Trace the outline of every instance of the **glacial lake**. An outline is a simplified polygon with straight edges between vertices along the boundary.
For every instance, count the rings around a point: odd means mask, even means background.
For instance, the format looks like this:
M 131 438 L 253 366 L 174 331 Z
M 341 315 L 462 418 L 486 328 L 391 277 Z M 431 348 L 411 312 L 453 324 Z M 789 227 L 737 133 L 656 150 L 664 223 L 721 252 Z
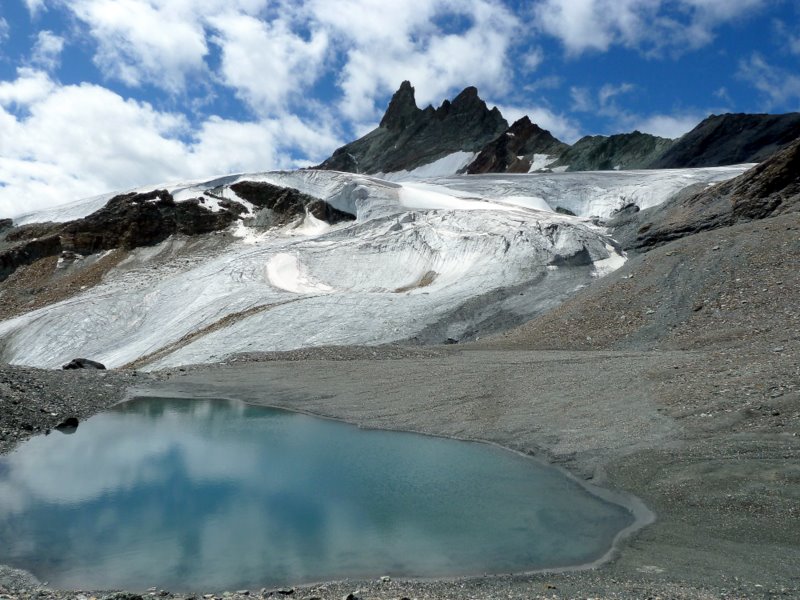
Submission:
M 494 446 L 395 432 L 366 430 L 334 421 L 231 401 L 141 398 L 119 405 L 80 424 L 71 436 L 57 432 L 31 439 L 0 460 L 0 563 L 28 570 L 54 588 L 143 590 L 151 586 L 180 591 L 226 590 L 288 585 L 354 577 L 441 577 L 515 572 L 588 563 L 606 554 L 618 532 L 634 521 L 629 510 L 594 496 L 558 470 Z

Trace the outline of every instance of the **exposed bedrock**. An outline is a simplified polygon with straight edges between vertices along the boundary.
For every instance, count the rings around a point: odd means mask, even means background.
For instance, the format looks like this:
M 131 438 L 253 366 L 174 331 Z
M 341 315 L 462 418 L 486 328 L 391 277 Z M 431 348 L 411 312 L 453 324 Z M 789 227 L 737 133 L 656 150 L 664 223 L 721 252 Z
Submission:
M 335 208 L 326 202 L 312 196 L 302 193 L 295 189 L 278 186 L 265 182 L 243 181 L 229 187 L 241 198 L 251 203 L 261 210 L 256 216 L 254 225 L 259 226 L 272 226 L 286 224 L 308 213 L 321 220 L 331 224 L 355 220 L 355 215 Z
M 167 190 L 154 190 L 146 193 L 129 193 L 115 196 L 102 208 L 83 218 L 63 223 L 32 224 L 4 230 L 0 246 L 0 281 L 5 280 L 19 267 L 31 264 L 43 258 L 64 253 L 88 255 L 111 249 L 131 250 L 140 247 L 157 245 L 173 235 L 195 236 L 223 230 L 249 211 L 242 203 L 223 198 L 217 199 L 218 210 L 214 210 L 205 205 L 205 199 L 195 198 L 177 202 Z M 241 197 L 256 206 L 271 211 L 267 226 L 284 224 L 309 212 L 319 219 L 331 223 L 355 219 L 352 215 L 339 211 L 323 201 L 295 190 L 265 183 L 242 182 L 231 186 Z
M 615 235 L 624 247 L 645 250 L 694 233 L 766 218 L 790 212 L 800 212 L 800 138 L 792 144 L 769 159 L 731 180 L 708 187 L 697 187 L 685 191 L 663 205 L 639 212 L 634 215 L 625 213 L 617 215 L 608 225 L 615 228 Z

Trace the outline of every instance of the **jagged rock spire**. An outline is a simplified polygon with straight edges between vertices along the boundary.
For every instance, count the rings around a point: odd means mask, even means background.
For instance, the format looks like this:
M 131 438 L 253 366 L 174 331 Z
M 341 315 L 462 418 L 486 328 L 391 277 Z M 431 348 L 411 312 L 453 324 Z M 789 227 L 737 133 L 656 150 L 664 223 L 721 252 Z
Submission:
M 417 106 L 415 98 L 415 91 L 409 81 L 403 81 L 400 87 L 393 96 L 386 112 L 380 123 L 380 127 L 392 130 L 402 130 L 416 118 L 421 111 Z

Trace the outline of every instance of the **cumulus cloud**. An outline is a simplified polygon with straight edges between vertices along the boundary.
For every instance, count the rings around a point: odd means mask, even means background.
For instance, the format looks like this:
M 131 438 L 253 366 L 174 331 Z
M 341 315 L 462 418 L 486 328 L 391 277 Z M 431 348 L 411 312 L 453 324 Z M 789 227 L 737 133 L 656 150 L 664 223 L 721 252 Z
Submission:
M 0 84 L 0 128 L 4 133 L 0 142 L 0 215 L 7 216 L 104 192 L 173 180 L 242 171 L 292 167 L 317 162 L 340 143 L 327 123 L 305 123 L 292 116 L 241 123 L 212 116 L 195 128 L 179 113 L 158 111 L 148 103 L 126 99 L 103 87 L 90 84 L 60 86 L 41 71 L 21 69 L 16 80 Z
M 32 50 L 31 62 L 37 66 L 49 70 L 55 69 L 60 64 L 60 57 L 64 47 L 65 41 L 63 37 L 59 36 L 48 30 L 42 30 L 37 35 L 36 42 Z
M 508 89 L 513 68 L 508 59 L 508 49 L 520 22 L 502 3 L 492 0 L 423 0 L 413 3 L 387 3 L 380 0 L 344 0 L 334 3 L 323 0 L 310 0 L 307 5 L 320 25 L 329 31 L 337 49 L 344 56 L 339 83 L 343 92 L 340 110 L 348 118 L 357 122 L 375 120 L 378 115 L 377 100 L 394 91 L 402 80 L 412 80 L 419 104 L 437 103 L 456 89 L 475 84 L 484 94 L 500 94 Z M 447 22 L 452 19 L 462 20 L 467 25 L 457 31 L 447 29 Z
M 539 0 L 533 8 L 534 22 L 542 31 L 559 39 L 569 55 L 576 56 L 587 51 L 607 51 L 611 46 L 618 45 L 654 52 L 667 48 L 674 52 L 701 47 L 712 41 L 714 30 L 722 24 L 749 14 L 765 5 L 767 0 L 646 0 Z
M 61 0 L 64 6 L 87 26 L 90 34 L 97 44 L 94 60 L 107 78 L 119 80 L 132 87 L 148 83 L 172 92 L 181 91 L 185 86 L 187 75 L 204 71 L 208 47 L 204 28 L 200 16 L 204 1 L 195 6 L 183 0 L 169 1 L 163 0 Z
M 414 81 L 420 103 L 437 102 L 457 88 L 475 84 L 488 94 L 507 90 L 514 67 L 508 62 L 508 51 L 518 31 L 519 19 L 501 0 L 420 0 L 414 3 L 377 0 L 304 0 L 299 2 L 256 0 L 50 0 L 69 10 L 87 29 L 96 46 L 94 61 L 106 76 L 132 87 L 151 84 L 173 93 L 182 93 L 190 82 L 211 75 L 229 87 L 259 115 L 280 109 L 289 98 L 300 97 L 317 82 L 325 69 L 338 68 L 342 98 L 339 106 L 344 116 L 356 122 L 374 121 L 378 115 L 376 105 L 404 79 Z M 534 70 L 543 58 L 535 48 L 518 62 L 528 70 Z M 210 72 L 211 45 L 219 47 L 221 63 L 217 72 Z
M 32 105 L 46 97 L 51 93 L 55 86 L 47 74 L 32 68 L 22 67 L 17 70 L 17 79 L 13 81 L 6 81 L 0 82 L 0 106 L 8 108 L 22 108 Z
M 302 96 L 302 92 L 315 82 L 320 75 L 328 47 L 328 37 L 324 31 L 316 30 L 306 39 L 292 30 L 290 24 L 280 18 L 268 22 L 245 14 L 227 14 L 209 20 L 217 32 L 212 41 L 220 47 L 222 54 L 221 74 L 225 83 L 235 89 L 240 98 L 258 113 L 268 114 L 285 108 L 285 103 L 289 98 Z

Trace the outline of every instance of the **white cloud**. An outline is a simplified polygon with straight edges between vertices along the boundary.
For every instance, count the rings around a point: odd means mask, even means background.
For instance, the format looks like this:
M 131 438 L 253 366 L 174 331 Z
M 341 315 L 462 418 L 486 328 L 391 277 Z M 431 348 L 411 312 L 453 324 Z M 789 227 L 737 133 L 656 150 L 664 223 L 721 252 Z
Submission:
M 17 81 L 0 84 L 0 155 L 0 216 L 7 216 L 100 193 L 179 179 L 192 178 L 242 171 L 292 167 L 314 163 L 324 158 L 341 142 L 327 123 L 306 123 L 293 116 L 242 123 L 211 116 L 194 130 L 181 114 L 157 111 L 149 104 L 125 99 L 110 90 L 91 84 L 59 86 L 40 71 L 21 69 Z M 24 108 L 18 116 L 5 109 L 13 104 Z
M 302 96 L 303 91 L 319 77 L 328 47 L 327 33 L 318 30 L 313 32 L 307 40 L 291 30 L 290 24 L 283 20 L 263 21 L 248 15 L 232 14 L 210 19 L 218 34 L 212 40 L 221 48 L 222 54 L 221 74 L 226 84 L 237 90 L 237 94 L 258 113 L 267 114 L 283 109 L 288 98 Z
M 768 109 L 793 110 L 800 110 L 800 75 L 769 64 L 762 55 L 755 53 L 748 58 L 740 60 L 737 76 L 741 79 L 749 83 L 762 94 Z
M 376 102 L 395 90 L 402 80 L 411 80 L 415 86 L 418 103 L 422 105 L 439 102 L 453 91 L 473 84 L 486 94 L 501 94 L 509 88 L 512 67 L 508 60 L 508 50 L 517 30 L 518 20 L 506 7 L 493 0 L 428 0 L 412 3 L 375 0 L 345 0 L 335 3 L 324 0 L 309 0 L 307 7 L 320 25 L 329 31 L 337 50 L 345 58 L 339 81 L 344 94 L 339 108 L 345 116 L 357 122 L 377 119 L 379 110 Z M 459 18 L 470 23 L 465 29 L 458 32 L 449 31 L 436 24 L 447 18 Z
M 485 93 L 501 93 L 508 90 L 514 67 L 509 61 L 508 50 L 520 32 L 518 19 L 501 0 L 421 0 L 412 3 L 377 0 L 301 0 L 53 0 L 71 12 L 86 28 L 97 45 L 93 59 L 107 78 L 119 80 L 130 86 L 155 85 L 171 93 L 184 93 L 188 84 L 215 79 L 227 85 L 260 116 L 281 110 L 288 101 L 302 97 L 317 83 L 325 68 L 337 67 L 342 97 L 338 107 L 345 117 L 359 123 L 377 120 L 384 99 L 406 78 L 414 83 L 420 103 L 434 103 L 468 85 L 476 85 Z M 542 61 L 541 52 L 535 49 L 518 61 L 531 71 Z M 221 62 L 217 72 L 212 73 L 211 59 L 212 45 L 219 47 Z
M 204 59 L 208 51 L 203 27 L 194 9 L 181 0 L 174 2 L 162 0 L 62 0 L 64 4 L 74 15 L 88 26 L 91 35 L 98 45 L 94 60 L 106 77 L 117 79 L 133 87 L 149 83 L 176 93 L 184 88 L 187 75 L 203 71 L 205 67 Z
M 776 32 L 780 38 L 780 42 L 790 53 L 800 55 L 800 33 L 797 32 L 797 25 L 793 26 L 776 19 L 773 23 Z
M 60 56 L 63 50 L 65 42 L 64 38 L 59 36 L 48 30 L 42 30 L 38 34 L 32 53 L 31 62 L 35 65 L 48 70 L 52 70 L 59 66 L 60 60 Z
M 598 98 L 600 105 L 604 107 L 608 105 L 615 97 L 629 93 L 636 89 L 636 85 L 629 83 L 624 83 L 616 85 L 608 83 L 602 86 L 598 92 Z
M 680 137 L 694 128 L 706 115 L 702 115 L 698 113 L 685 113 L 687 114 L 665 115 L 653 115 L 642 119 L 634 125 L 634 128 L 642 132 L 662 137 L 675 139 Z
M 24 67 L 17 69 L 17 79 L 13 81 L 6 81 L 0 82 L 0 106 L 7 107 L 15 106 L 19 108 L 38 102 L 50 94 L 55 86 L 46 73 L 31 68 Z
M 0 44 L 1 44 L 8 40 L 10 31 L 9 25 L 6 19 L 0 16 Z
M 525 72 L 533 72 L 544 62 L 545 58 L 544 51 L 540 48 L 534 48 L 525 55 L 522 60 L 522 67 Z
M 559 39 L 569 54 L 575 56 L 587 51 L 606 51 L 613 45 L 639 48 L 649 52 L 658 52 L 665 48 L 678 52 L 701 47 L 712 41 L 714 30 L 722 24 L 748 15 L 764 6 L 768 0 L 540 0 L 534 6 L 534 24 L 543 31 Z

